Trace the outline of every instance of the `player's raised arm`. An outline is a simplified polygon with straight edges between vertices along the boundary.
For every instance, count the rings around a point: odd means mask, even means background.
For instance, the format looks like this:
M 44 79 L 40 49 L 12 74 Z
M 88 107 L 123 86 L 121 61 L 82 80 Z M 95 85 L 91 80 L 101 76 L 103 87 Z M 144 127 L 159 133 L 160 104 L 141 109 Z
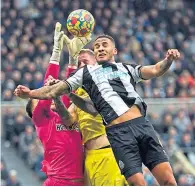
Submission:
M 161 61 L 154 65 L 147 66 L 143 66 L 140 70 L 140 74 L 141 78 L 145 79 L 149 79 L 161 76 L 169 69 L 174 60 L 177 60 L 180 56 L 180 54 L 178 50 L 176 49 L 169 49 L 167 52 L 166 57 L 165 59 Z
M 44 84 L 50 75 L 51 76 L 56 79 L 58 78 L 60 68 L 59 67 L 60 58 L 63 46 L 63 37 L 64 33 L 65 32 L 61 31 L 61 25 L 58 21 L 55 26 L 54 37 L 54 42 L 52 54 L 50 58 L 50 61 L 46 71 L 44 79 Z

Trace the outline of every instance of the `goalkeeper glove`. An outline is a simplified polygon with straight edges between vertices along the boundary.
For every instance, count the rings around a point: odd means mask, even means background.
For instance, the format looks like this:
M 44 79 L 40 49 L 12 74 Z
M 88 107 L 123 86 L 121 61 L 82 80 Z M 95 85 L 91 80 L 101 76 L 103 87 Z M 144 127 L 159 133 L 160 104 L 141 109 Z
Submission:
M 52 55 L 50 59 L 50 61 L 55 61 L 59 62 L 60 61 L 60 57 L 63 46 L 64 39 L 63 38 L 64 33 L 65 32 L 61 31 L 61 27 L 62 25 L 58 22 L 57 22 L 55 27 L 54 38 L 54 43 Z
M 83 47 L 88 44 L 91 40 L 91 34 L 90 34 L 85 37 L 74 37 L 72 40 L 70 39 L 64 34 L 64 41 L 68 49 L 69 53 L 69 64 L 72 65 L 77 66 L 78 64 L 78 63 L 77 59 L 80 52 Z

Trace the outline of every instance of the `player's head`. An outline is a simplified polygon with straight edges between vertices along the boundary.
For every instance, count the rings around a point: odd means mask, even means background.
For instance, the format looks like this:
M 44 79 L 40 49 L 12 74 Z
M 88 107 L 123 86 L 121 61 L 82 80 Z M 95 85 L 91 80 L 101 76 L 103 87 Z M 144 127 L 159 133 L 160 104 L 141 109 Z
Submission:
M 39 100 L 37 99 L 29 99 L 27 104 L 26 107 L 26 111 L 29 117 L 32 118 L 34 109 L 35 109 L 37 105 Z M 56 109 L 55 104 L 52 100 L 51 108 L 50 106 L 51 110 L 55 111 Z
M 115 42 L 113 38 L 111 36 L 107 35 L 99 35 L 95 40 L 93 47 L 94 47 L 94 51 L 95 57 L 98 63 L 109 62 L 107 61 L 112 62 L 114 61 L 114 55 L 118 54 L 117 53 L 117 50 L 115 46 Z
M 82 49 L 79 54 L 78 59 L 78 68 L 80 68 L 84 66 L 85 65 L 95 65 L 96 63 L 95 57 L 94 56 L 94 52 L 92 50 L 88 49 Z

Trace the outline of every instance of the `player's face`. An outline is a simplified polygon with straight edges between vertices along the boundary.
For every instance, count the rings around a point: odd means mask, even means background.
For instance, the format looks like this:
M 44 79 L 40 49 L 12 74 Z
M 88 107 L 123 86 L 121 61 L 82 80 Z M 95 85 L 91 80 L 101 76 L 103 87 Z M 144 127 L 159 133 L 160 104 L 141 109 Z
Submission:
M 84 66 L 85 65 L 95 65 L 96 63 L 95 57 L 87 53 L 83 53 L 79 55 L 78 60 L 78 67 L 80 68 Z
M 100 38 L 96 40 L 94 44 L 94 51 L 95 57 L 98 63 L 101 63 L 110 61 L 110 62 L 114 61 L 114 55 L 117 54 L 117 48 L 116 50 L 115 46 L 111 40 L 107 38 Z

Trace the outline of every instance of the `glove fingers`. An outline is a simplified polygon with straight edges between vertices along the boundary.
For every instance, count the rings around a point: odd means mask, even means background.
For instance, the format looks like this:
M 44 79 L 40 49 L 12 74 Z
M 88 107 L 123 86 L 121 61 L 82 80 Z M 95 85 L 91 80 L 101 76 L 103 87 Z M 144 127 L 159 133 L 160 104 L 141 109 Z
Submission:
M 59 40 L 61 40 L 64 34 L 64 31 L 61 31 L 59 36 Z
M 92 34 L 90 32 L 90 34 L 86 36 L 86 39 L 89 41 L 93 40 L 92 39 Z
M 66 44 L 67 45 L 71 44 L 70 43 L 70 39 L 66 36 L 68 35 L 63 34 L 64 41 Z
M 79 38 L 84 45 L 88 44 L 92 39 L 92 34 L 91 33 L 85 37 L 79 37 Z
M 62 31 L 61 30 L 62 25 L 58 22 L 57 21 L 55 28 L 55 33 L 58 32 Z

